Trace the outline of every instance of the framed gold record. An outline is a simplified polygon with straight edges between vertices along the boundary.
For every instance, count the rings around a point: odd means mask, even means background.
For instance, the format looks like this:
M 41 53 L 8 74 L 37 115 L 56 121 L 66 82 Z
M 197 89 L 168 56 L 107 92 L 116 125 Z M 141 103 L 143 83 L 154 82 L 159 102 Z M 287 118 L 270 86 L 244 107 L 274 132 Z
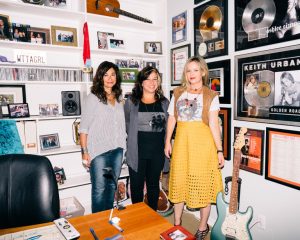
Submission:
M 215 57 L 225 55 L 228 53 L 227 46 L 227 0 L 212 0 L 208 2 L 194 8 L 194 55 L 200 56 L 206 58 Z
M 289 47 L 259 52 L 259 54 L 255 53 L 244 55 L 236 56 L 235 63 L 237 67 L 236 71 L 235 96 L 235 112 L 234 116 L 236 120 L 241 120 L 300 126 L 300 64 L 296 64 L 300 62 L 300 47 Z

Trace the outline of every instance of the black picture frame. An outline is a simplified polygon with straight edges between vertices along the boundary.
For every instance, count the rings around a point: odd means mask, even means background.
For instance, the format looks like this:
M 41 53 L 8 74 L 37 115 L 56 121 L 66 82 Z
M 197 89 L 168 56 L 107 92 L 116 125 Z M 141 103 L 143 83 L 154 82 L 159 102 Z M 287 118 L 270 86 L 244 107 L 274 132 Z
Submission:
M 240 120 L 300 126 L 300 65 L 295 63 L 300 61 L 300 47 L 290 47 L 277 49 L 244 55 L 237 56 L 236 59 L 235 96 L 235 119 Z M 287 85 L 290 81 L 290 86 Z
M 171 49 L 171 61 L 170 59 L 171 65 L 171 86 L 177 86 L 181 84 L 182 76 L 184 70 L 184 66 L 187 61 L 191 55 L 191 45 L 189 44 L 181 46 Z
M 240 169 L 260 175 L 264 174 L 263 173 L 264 151 L 264 130 L 252 129 L 248 128 L 247 131 L 244 136 L 245 142 L 242 148 L 241 149 L 241 156 Z M 239 133 L 241 128 L 239 127 L 234 127 L 234 134 L 235 138 Z
M 2 111 L 2 116 L 5 117 L 9 117 L 9 113 L 8 104 L 17 103 L 25 103 L 26 101 L 26 94 L 25 85 L 11 85 L 1 84 L 0 87 L 0 107 Z
M 12 118 L 19 118 L 30 117 L 29 108 L 29 107 L 27 103 L 14 103 L 12 104 L 8 104 L 9 117 Z
M 226 59 L 228 60 L 225 60 L 214 62 L 207 63 L 209 71 L 209 80 L 210 88 L 213 90 L 217 91 L 219 94 L 219 100 L 221 104 L 230 104 L 231 102 L 231 82 L 230 73 L 231 63 L 230 59 Z
M 125 201 L 130 198 L 129 191 L 129 176 L 123 176 L 125 177 L 120 177 L 118 180 L 118 193 L 116 190 L 114 198 L 114 204 L 116 204 L 118 197 L 118 203 Z
M 57 183 L 59 184 L 63 184 L 66 179 L 67 179 L 65 173 L 64 168 L 60 168 L 54 167 L 54 171 Z
M 300 38 L 300 18 L 299 20 L 300 10 L 296 4 L 288 8 L 288 1 L 276 0 L 271 1 L 249 0 L 241 1 L 235 0 L 235 49 L 236 51 L 258 47 L 283 42 L 294 40 Z
M 221 107 L 219 113 L 219 117 L 221 133 L 222 145 L 223 149 L 223 153 L 225 160 L 230 160 L 231 158 L 231 108 L 227 108 Z
M 194 3 L 195 5 L 205 0 L 194 0 Z
M 299 167 L 294 167 L 299 161 L 299 154 L 295 154 L 300 150 L 300 132 L 298 131 L 270 128 L 266 127 L 266 150 L 265 179 L 293 188 L 300 190 L 300 181 L 297 181 L 299 174 Z
M 11 27 L 10 17 L 7 15 L 0 14 L 0 29 L 1 27 L 3 31 L 0 32 L 0 40 L 12 40 Z
M 194 56 L 200 56 L 204 58 L 208 58 L 226 55 L 228 54 L 228 19 L 227 0 L 212 0 L 200 5 L 194 8 Z

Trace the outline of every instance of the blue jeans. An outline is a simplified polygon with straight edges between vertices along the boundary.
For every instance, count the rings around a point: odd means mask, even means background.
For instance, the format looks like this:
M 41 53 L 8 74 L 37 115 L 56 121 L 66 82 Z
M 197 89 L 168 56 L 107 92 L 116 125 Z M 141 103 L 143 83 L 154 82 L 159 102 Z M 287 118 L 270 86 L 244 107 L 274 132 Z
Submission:
M 112 178 L 108 178 L 108 177 L 104 175 L 103 167 L 104 168 L 110 167 L 114 173 L 117 178 L 120 176 L 123 154 L 123 148 L 118 148 L 104 153 L 99 155 L 92 160 L 90 168 L 90 173 L 92 188 L 92 211 L 93 213 L 105 210 L 111 209 L 113 206 L 115 191 L 116 187 L 114 182 Z

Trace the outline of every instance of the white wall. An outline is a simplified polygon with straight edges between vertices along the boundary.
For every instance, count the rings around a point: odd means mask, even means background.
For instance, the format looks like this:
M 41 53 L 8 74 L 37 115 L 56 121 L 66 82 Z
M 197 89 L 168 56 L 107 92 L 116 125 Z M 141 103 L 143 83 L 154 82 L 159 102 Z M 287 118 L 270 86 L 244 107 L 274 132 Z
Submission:
M 281 240 L 286 239 L 293 240 L 300 239 L 300 191 L 295 189 L 266 180 L 264 176 L 257 175 L 243 170 L 240 170 L 240 176 L 242 180 L 240 206 L 240 211 L 245 211 L 248 206 L 252 206 L 254 210 L 254 214 L 253 219 L 250 225 L 251 227 L 257 220 L 257 216 L 261 215 L 265 216 L 266 222 L 266 226 L 265 230 L 261 229 L 257 223 L 251 228 L 251 232 L 253 239 L 260 240 Z M 167 0 L 168 47 L 169 49 L 190 43 L 193 56 L 193 10 L 195 6 L 193 0 L 186 1 L 178 0 Z M 231 58 L 231 90 L 232 96 L 230 105 L 221 105 L 225 107 L 231 107 L 234 114 L 234 73 L 235 69 L 234 62 L 234 56 L 241 54 L 234 51 L 234 1 L 228 1 L 228 21 L 229 41 L 228 39 L 229 52 L 228 56 L 219 57 L 207 60 L 210 62 Z M 187 10 L 188 12 L 188 37 L 187 42 L 183 42 L 176 45 L 172 45 L 171 23 L 172 17 Z M 280 128 L 284 129 L 299 130 L 299 128 L 279 125 L 258 123 L 242 121 L 237 121 L 232 119 L 232 131 L 231 136 L 233 136 L 233 130 L 234 126 L 244 126 L 249 128 L 260 129 L 264 130 L 268 127 Z M 232 161 L 226 161 L 224 169 L 222 170 L 223 178 L 232 175 Z M 213 224 L 217 218 L 217 214 L 215 206 L 213 206 L 209 223 Z M 289 46 L 292 42 L 287 42 L 271 46 L 269 48 Z M 243 53 L 255 52 L 252 49 L 243 51 Z M 266 50 L 261 47 L 254 50 L 256 51 Z M 293 41 L 293 45 L 300 43 Z M 170 59 L 168 63 L 170 68 Z M 203 0 L 203 3 L 208 2 Z M 231 143 L 234 141 L 231 138 Z

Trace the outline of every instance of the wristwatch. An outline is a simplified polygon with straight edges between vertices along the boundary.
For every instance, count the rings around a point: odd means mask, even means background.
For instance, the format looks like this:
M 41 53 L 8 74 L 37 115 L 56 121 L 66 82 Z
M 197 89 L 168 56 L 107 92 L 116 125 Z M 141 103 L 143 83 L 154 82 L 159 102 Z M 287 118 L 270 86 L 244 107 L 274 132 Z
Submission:
M 88 152 L 88 151 L 87 147 L 82 147 L 81 150 L 82 155 L 83 154 L 87 154 Z
M 223 153 L 223 150 L 217 150 L 217 153 Z

